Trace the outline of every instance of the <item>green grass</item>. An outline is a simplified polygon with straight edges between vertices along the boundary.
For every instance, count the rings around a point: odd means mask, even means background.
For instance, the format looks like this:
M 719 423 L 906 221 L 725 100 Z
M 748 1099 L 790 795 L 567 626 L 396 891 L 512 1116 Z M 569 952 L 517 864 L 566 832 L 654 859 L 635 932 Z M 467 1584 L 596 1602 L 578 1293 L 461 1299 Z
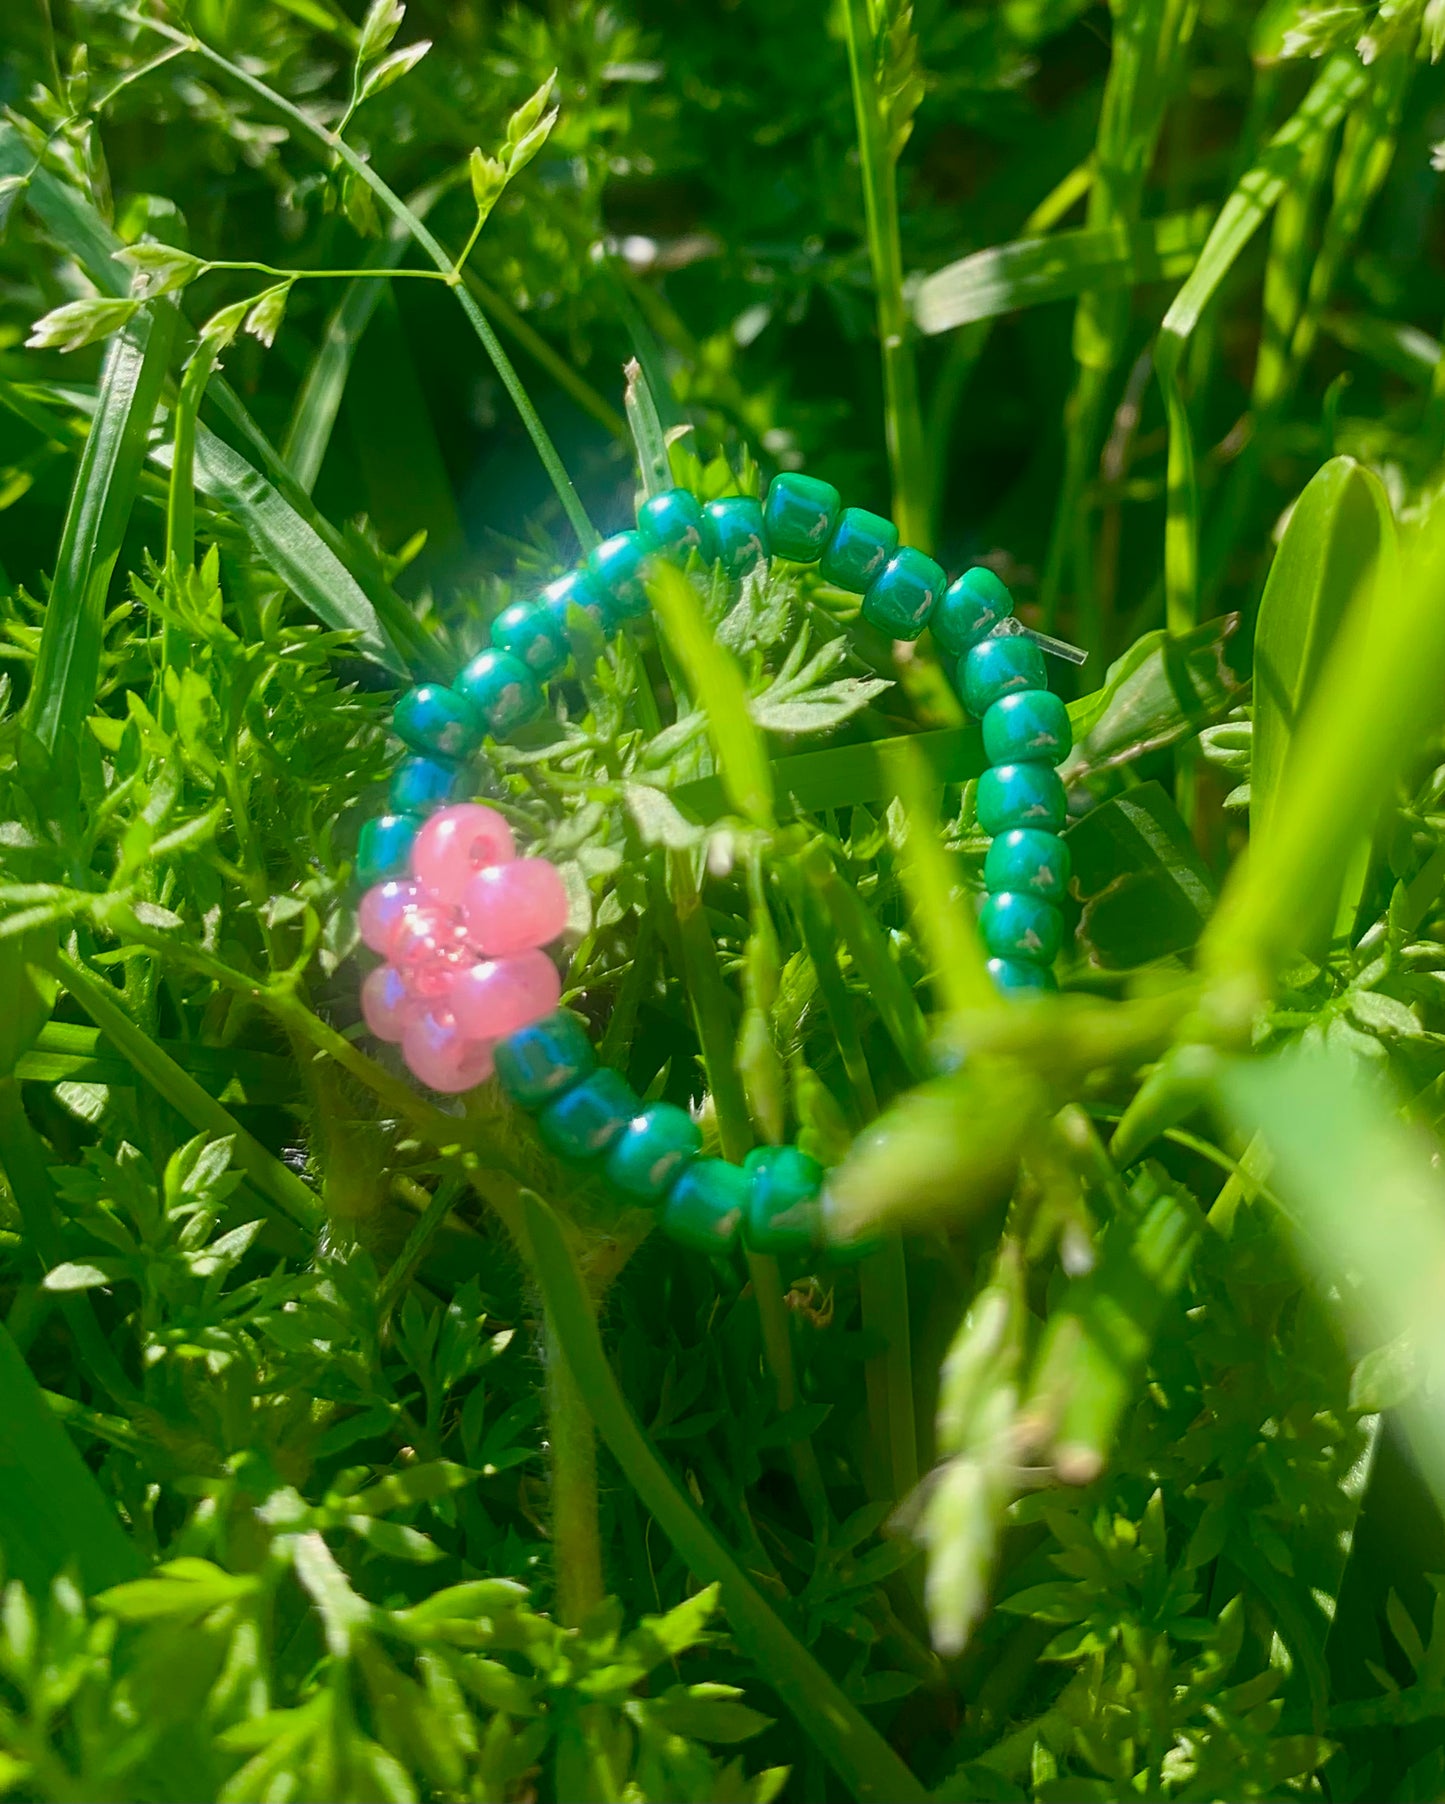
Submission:
M 1438 1290 L 1445 1089 L 1445 534 L 1435 9 L 1156 0 L 575 6 L 202 0 L 184 7 L 12 8 L 0 68 L 0 1336 L 0 1796 L 41 1800 L 706 1800 L 1423 1799 L 1445 1790 L 1445 1484 Z M 1051 673 L 1070 705 L 1076 889 L 1059 998 L 1003 1007 L 978 940 L 980 739 L 926 648 L 902 659 L 814 576 L 780 568 L 741 592 L 663 571 L 649 622 L 557 693 L 554 718 L 493 752 L 488 792 L 570 883 L 565 994 L 640 1093 L 694 1106 L 710 1154 L 794 1140 L 829 1164 L 829 1257 L 716 1263 L 663 1242 L 648 1215 L 555 1163 L 491 1086 L 454 1105 L 421 1094 L 359 1026 L 352 861 L 393 759 L 384 728 L 398 686 L 456 672 L 500 609 L 547 581 L 671 480 L 718 497 L 798 466 L 834 481 L 948 564 L 997 567 L 1030 623 L 1074 637 L 1090 661 Z

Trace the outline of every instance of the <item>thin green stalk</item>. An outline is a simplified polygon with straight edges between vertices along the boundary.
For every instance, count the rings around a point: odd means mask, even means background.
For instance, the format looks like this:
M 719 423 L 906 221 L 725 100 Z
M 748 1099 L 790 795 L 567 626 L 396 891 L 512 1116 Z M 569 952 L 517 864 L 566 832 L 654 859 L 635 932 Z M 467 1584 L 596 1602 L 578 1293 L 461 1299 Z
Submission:
M 544 1306 L 544 1358 L 548 1441 L 551 1471 L 550 1504 L 555 1585 L 560 1619 L 568 1627 L 579 1626 L 604 1597 L 595 1430 L 583 1394 L 563 1353 L 550 1304 Z M 592 1309 L 584 1290 L 583 1303 Z
M 627 437 L 626 421 L 601 395 L 506 299 L 469 268 L 464 273 L 465 282 L 488 312 L 541 369 L 588 414 L 612 436 L 622 441 Z
M 340 138 L 266 84 L 194 36 L 149 17 L 127 12 L 122 16 L 189 49 L 290 121 L 303 136 L 320 144 L 371 190 L 380 204 L 403 225 L 449 283 L 520 416 L 581 546 L 587 551 L 600 540 L 556 450 L 515 369 L 482 310 L 439 241 L 362 157 Z
M 927 550 L 933 542 L 929 514 L 929 476 L 911 322 L 903 291 L 903 266 L 896 174 L 898 134 L 891 131 L 878 78 L 870 0 L 846 0 L 843 9 L 862 178 L 869 253 L 874 282 L 885 397 L 885 422 L 893 495 L 893 517 L 905 542 Z
M 194 462 L 198 412 L 215 363 L 213 343 L 203 338 L 186 365 L 173 413 L 173 451 L 167 501 L 165 570 L 173 592 L 187 580 L 195 562 L 195 501 Z M 170 726 L 170 705 L 166 692 L 166 674 L 177 667 L 183 655 L 184 636 L 169 619 L 163 624 L 158 718 L 163 726 Z
M 522 1200 L 537 1279 L 558 1346 L 586 1406 L 623 1473 L 693 1573 L 705 1583 L 717 1583 L 735 1640 L 861 1804 L 923 1804 L 927 1794 L 918 1780 L 800 1641 L 785 1627 L 675 1481 L 632 1414 L 611 1369 L 586 1291 L 555 1214 L 533 1193 L 523 1192 Z

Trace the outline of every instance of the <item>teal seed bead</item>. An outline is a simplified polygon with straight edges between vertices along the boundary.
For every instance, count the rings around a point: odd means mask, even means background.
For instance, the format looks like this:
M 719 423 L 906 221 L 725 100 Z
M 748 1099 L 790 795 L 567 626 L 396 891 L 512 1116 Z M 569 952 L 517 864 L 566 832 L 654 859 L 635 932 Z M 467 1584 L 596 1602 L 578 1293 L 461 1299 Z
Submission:
M 987 637 L 1001 621 L 1013 614 L 1014 603 L 1008 589 L 992 571 L 981 565 L 966 571 L 947 588 L 930 622 L 934 638 L 941 651 L 952 657 L 960 657 L 974 645 Z
M 479 748 L 485 726 L 468 701 L 454 690 L 441 684 L 427 683 L 413 688 L 400 698 L 393 711 L 392 730 L 411 749 L 424 755 L 462 760 L 470 757 Z
M 985 639 L 971 648 L 960 661 L 959 678 L 965 705 L 971 715 L 981 720 L 991 706 L 1004 695 L 1048 688 L 1042 652 L 1032 639 L 1021 634 Z
M 456 680 L 456 686 L 483 719 L 494 738 L 502 739 L 543 712 L 544 702 L 542 691 L 533 674 L 519 659 L 504 651 L 486 650 L 470 662 Z
M 980 913 L 980 925 L 985 944 L 991 955 L 1007 959 L 1022 959 L 1050 965 L 1058 954 L 1063 939 L 1064 921 L 1061 911 L 1052 904 L 1023 892 L 1004 891 L 988 896 Z
M 1056 833 L 1066 819 L 1066 798 L 1063 784 L 1054 768 L 1037 762 L 995 766 L 984 771 L 978 779 L 976 801 L 977 820 L 985 833 L 994 836 L 1020 828 L 1034 828 Z
M 773 478 L 764 506 L 764 521 L 772 553 L 799 563 L 811 563 L 819 559 L 831 536 L 839 516 L 841 496 L 834 486 L 820 479 L 793 472 L 784 472 Z
M 1024 960 L 999 957 L 988 959 L 987 969 L 999 989 L 1005 992 L 1052 991 L 1059 987 L 1048 966 Z
M 744 1241 L 750 1250 L 764 1254 L 785 1255 L 808 1252 L 820 1243 L 821 1217 L 818 1199 L 824 1176 L 821 1164 L 797 1147 L 761 1147 L 747 1154 L 743 1169 L 752 1178 L 743 1225 Z
M 529 670 L 537 681 L 544 682 L 556 676 L 565 668 L 571 651 L 566 638 L 554 615 L 536 601 L 523 601 L 508 607 L 493 621 L 490 631 L 491 648 L 515 658 Z
M 672 1186 L 661 1213 L 661 1226 L 670 1238 L 693 1251 L 719 1255 L 727 1253 L 736 1242 L 743 1223 L 751 1188 L 751 1178 L 742 1168 L 714 1158 L 700 1158 L 691 1163 Z
M 612 632 L 617 617 L 610 605 L 608 595 L 593 579 L 589 571 L 584 567 L 570 572 L 548 585 L 538 597 L 538 603 L 556 623 L 564 639 L 568 638 L 568 618 L 570 610 L 574 606 L 581 610 L 602 633 Z
M 922 632 L 944 592 L 946 585 L 946 572 L 934 560 L 915 548 L 904 546 L 888 563 L 864 596 L 861 612 L 869 622 L 893 639 L 914 640 Z
M 689 1163 L 700 1154 L 702 1143 L 701 1131 L 686 1110 L 664 1102 L 650 1105 L 631 1120 L 609 1152 L 604 1169 L 611 1183 L 639 1200 L 651 1203 L 661 1199 Z
M 1064 897 L 1071 872 L 1071 856 L 1066 842 L 1054 833 L 1024 828 L 1001 833 L 991 842 L 984 868 L 984 883 L 990 892 L 1022 892 L 1056 903 Z
M 538 1128 L 544 1143 L 556 1156 L 580 1162 L 602 1155 L 614 1144 L 641 1107 L 638 1097 L 621 1074 L 607 1067 L 598 1068 L 544 1108 L 538 1118 Z
M 359 835 L 355 870 L 358 883 L 363 890 L 390 879 L 404 877 L 407 873 L 412 845 L 421 824 L 418 816 L 399 814 L 387 814 L 367 820 Z
M 647 498 L 638 509 L 638 534 L 647 550 L 681 564 L 695 551 L 710 561 L 716 554 L 707 526 L 701 503 L 689 490 L 674 488 Z
M 821 557 L 820 573 L 827 582 L 848 591 L 863 594 L 880 574 L 898 549 L 900 535 L 892 522 L 881 516 L 863 509 L 851 507 L 844 509 Z
M 706 504 L 703 512 L 712 533 L 717 556 L 729 577 L 738 579 L 770 554 L 761 503 L 750 497 L 726 497 Z
M 394 772 L 389 786 L 388 799 L 391 811 L 396 814 L 425 814 L 456 798 L 465 785 L 464 772 L 449 761 L 417 756 L 404 759 Z
M 1067 708 L 1058 696 L 1045 688 L 1007 694 L 992 704 L 983 718 L 983 736 L 986 753 L 993 764 L 1032 762 L 1058 764 L 1066 757 L 1072 745 L 1072 731 Z
M 582 1026 L 570 1015 L 559 1010 L 498 1041 L 494 1049 L 496 1071 L 505 1094 L 520 1106 L 535 1111 L 562 1095 L 596 1070 L 596 1054 Z
M 590 553 L 586 562 L 586 579 L 589 586 L 606 597 L 611 617 L 618 621 L 641 616 L 647 612 L 648 602 L 645 587 L 645 569 L 651 554 L 639 532 L 625 531 L 607 539 Z

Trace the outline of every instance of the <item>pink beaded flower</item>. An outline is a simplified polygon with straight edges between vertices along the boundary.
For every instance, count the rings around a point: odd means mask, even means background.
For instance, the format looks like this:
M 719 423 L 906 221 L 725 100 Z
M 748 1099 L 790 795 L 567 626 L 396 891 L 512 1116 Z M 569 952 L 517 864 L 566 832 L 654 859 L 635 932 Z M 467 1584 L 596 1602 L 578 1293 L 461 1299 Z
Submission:
M 556 868 L 543 858 L 517 858 L 512 832 L 497 810 L 464 802 L 438 810 L 419 831 L 412 848 L 410 877 L 374 885 L 360 900 L 359 924 L 362 941 L 387 961 L 365 977 L 361 996 L 364 1019 L 377 1038 L 400 1045 L 404 1061 L 420 1081 L 443 1094 L 467 1091 L 491 1075 L 495 1041 L 554 1011 L 560 998 L 560 977 L 541 949 L 562 933 L 569 913 L 564 885 Z

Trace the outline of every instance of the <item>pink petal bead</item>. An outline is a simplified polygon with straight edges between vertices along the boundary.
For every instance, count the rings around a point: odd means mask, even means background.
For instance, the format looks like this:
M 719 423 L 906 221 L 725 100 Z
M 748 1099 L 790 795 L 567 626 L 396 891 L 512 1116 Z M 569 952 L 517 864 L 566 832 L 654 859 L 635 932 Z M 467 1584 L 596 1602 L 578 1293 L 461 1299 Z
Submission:
M 361 985 L 361 1004 L 363 1016 L 370 1031 L 377 1039 L 394 1044 L 402 1041 L 407 1022 L 416 1012 L 417 1006 L 400 973 L 390 965 L 383 965 L 370 972 Z
M 450 1006 L 464 1031 L 476 1039 L 497 1039 L 512 1033 L 557 1009 L 561 991 L 559 974 L 549 958 L 539 951 L 530 950 L 513 957 L 474 964 L 458 976 L 451 990 Z
M 473 1088 L 490 1077 L 494 1068 L 492 1043 L 468 1038 L 450 1012 L 444 1009 L 428 1009 L 418 1013 L 407 1025 L 402 1042 L 402 1055 L 408 1067 L 421 1082 L 442 1093 L 456 1094 Z
M 392 963 L 401 974 L 411 994 L 431 1001 L 446 996 L 455 978 L 470 961 L 464 925 L 457 910 L 433 904 L 424 904 L 406 910 L 393 930 L 389 949 Z
M 475 803 L 460 803 L 443 808 L 430 817 L 417 834 L 411 853 L 412 874 L 442 902 L 457 904 L 466 883 L 481 868 L 510 862 L 516 856 L 513 835 L 504 818 L 491 808 Z
M 557 869 L 544 858 L 524 858 L 478 871 L 467 883 L 460 899 L 471 945 L 490 960 L 542 946 L 559 936 L 566 927 L 569 909 L 565 886 Z
M 406 881 L 391 880 L 372 887 L 365 892 L 359 905 L 358 918 L 360 937 L 368 948 L 384 956 L 389 953 L 392 936 L 404 912 L 422 901 L 423 893 L 419 885 Z

